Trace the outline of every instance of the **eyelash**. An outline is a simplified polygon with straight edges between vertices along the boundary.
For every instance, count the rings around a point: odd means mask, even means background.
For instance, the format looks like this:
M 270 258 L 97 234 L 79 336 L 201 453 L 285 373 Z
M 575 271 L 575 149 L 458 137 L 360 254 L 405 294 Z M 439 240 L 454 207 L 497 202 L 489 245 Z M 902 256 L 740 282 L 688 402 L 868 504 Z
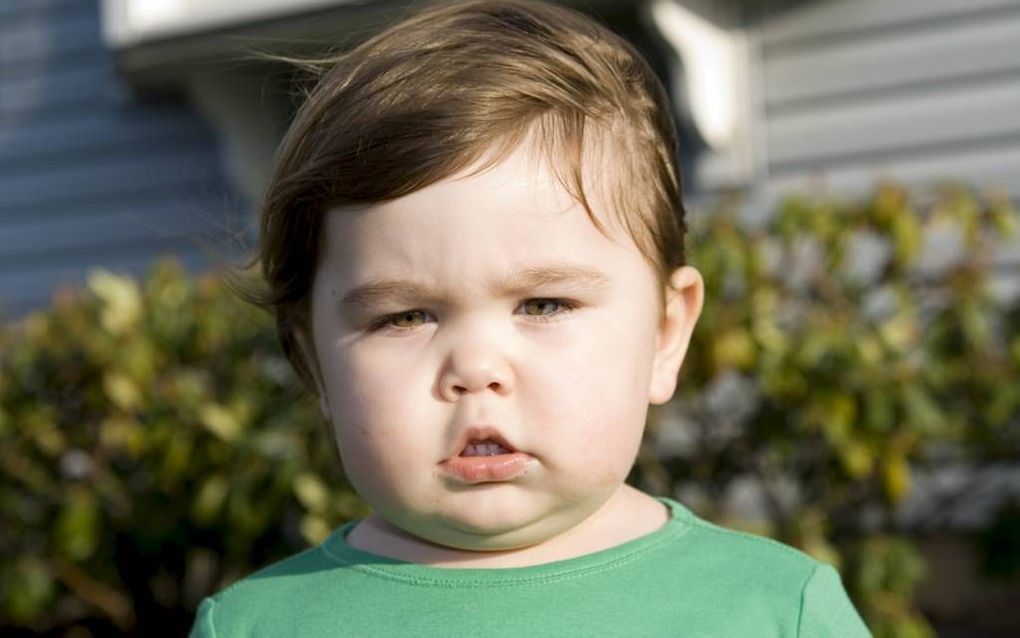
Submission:
M 554 298 L 532 298 L 525 301 L 522 305 L 532 302 L 538 302 L 553 303 L 559 305 L 561 309 L 550 314 L 546 315 L 525 315 L 541 322 L 549 322 L 557 320 L 559 317 L 576 309 L 578 304 L 569 300 Z M 368 332 L 375 332 L 389 328 L 398 331 L 409 330 L 413 328 L 400 327 L 389 325 L 395 320 L 401 317 L 414 313 L 426 313 L 428 312 L 420 309 L 413 309 L 384 316 L 370 324 L 368 328 Z

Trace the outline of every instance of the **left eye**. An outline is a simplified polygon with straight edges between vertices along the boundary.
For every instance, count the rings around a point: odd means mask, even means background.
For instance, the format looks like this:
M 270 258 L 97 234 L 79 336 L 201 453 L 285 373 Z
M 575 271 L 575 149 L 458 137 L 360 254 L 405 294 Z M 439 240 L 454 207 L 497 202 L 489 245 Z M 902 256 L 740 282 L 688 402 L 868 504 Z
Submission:
M 527 315 L 546 316 L 555 314 L 558 308 L 565 307 L 564 303 L 558 300 L 552 299 L 534 299 L 524 302 L 523 307 Z
M 390 323 L 396 327 L 401 328 L 410 328 L 425 322 L 425 312 L 418 310 L 413 310 L 395 315 L 390 318 Z
M 562 299 L 540 298 L 526 300 L 522 305 L 525 316 L 533 317 L 539 321 L 551 321 L 559 319 L 563 315 L 577 309 L 577 304 Z

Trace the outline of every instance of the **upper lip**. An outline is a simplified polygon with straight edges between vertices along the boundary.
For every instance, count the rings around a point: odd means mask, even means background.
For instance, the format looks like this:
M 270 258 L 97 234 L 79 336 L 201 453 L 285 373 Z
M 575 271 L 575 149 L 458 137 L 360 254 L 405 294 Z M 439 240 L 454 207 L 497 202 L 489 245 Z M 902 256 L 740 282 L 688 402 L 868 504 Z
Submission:
M 480 425 L 478 426 L 472 426 L 464 430 L 457 439 L 452 450 L 451 457 L 459 456 L 466 448 L 471 441 L 480 441 L 490 440 L 495 442 L 512 452 L 516 452 L 517 448 L 495 427 L 486 425 Z

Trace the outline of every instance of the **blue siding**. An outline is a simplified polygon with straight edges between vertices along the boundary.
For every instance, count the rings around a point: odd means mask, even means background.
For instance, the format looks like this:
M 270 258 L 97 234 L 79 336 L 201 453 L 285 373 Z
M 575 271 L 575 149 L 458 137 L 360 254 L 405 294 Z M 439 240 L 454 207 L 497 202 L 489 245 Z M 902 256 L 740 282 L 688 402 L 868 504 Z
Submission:
M 117 76 L 112 58 L 101 42 L 98 0 L 5 0 L 0 3 L 0 318 L 13 318 L 47 302 L 61 284 L 81 285 L 92 268 L 101 267 L 140 275 L 155 258 L 173 254 L 195 271 L 211 266 L 202 246 L 213 246 L 232 229 L 245 225 L 246 208 L 226 181 L 213 132 L 184 100 L 165 98 L 155 101 L 138 98 Z

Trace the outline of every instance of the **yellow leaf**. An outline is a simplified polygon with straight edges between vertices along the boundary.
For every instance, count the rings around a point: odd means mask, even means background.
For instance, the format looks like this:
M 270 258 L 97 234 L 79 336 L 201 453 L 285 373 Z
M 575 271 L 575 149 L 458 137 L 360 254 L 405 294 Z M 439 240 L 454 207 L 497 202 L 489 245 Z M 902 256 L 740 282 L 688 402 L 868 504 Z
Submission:
M 192 515 L 198 523 L 206 524 L 212 522 L 222 507 L 229 491 L 229 485 L 226 479 L 221 475 L 214 475 L 207 478 L 203 483 L 193 504 Z
M 892 218 L 892 231 L 895 243 L 895 256 L 898 263 L 907 267 L 913 263 L 920 250 L 922 235 L 922 230 L 917 215 L 908 210 L 899 210 Z
M 141 400 L 141 393 L 136 383 L 128 376 L 124 374 L 116 372 L 109 372 L 104 375 L 103 382 L 104 391 L 108 398 L 112 401 L 114 405 L 123 410 L 128 411 L 132 410 L 140 404 Z
M 869 366 L 874 366 L 879 364 L 882 360 L 883 351 L 878 340 L 872 336 L 868 335 L 864 335 L 856 341 L 856 346 L 862 361 Z
M 241 423 L 232 412 L 219 404 L 207 403 L 200 408 L 198 414 L 200 422 L 210 431 L 222 440 L 229 442 L 236 439 L 241 429 Z
M 855 479 L 860 479 L 869 475 L 873 469 L 874 459 L 872 454 L 868 446 L 858 441 L 852 441 L 839 449 L 839 453 L 840 459 L 848 475 Z
M 990 215 L 995 228 L 1001 236 L 1008 237 L 1012 237 L 1017 230 L 1016 211 L 1012 210 L 1008 203 L 1008 199 L 1006 204 L 993 206 L 990 211 Z
M 307 472 L 296 475 L 293 481 L 292 485 L 294 492 L 298 499 L 305 508 L 312 512 L 320 513 L 326 510 L 329 502 L 329 490 L 317 476 Z
M 321 518 L 312 514 L 307 514 L 302 519 L 299 526 L 302 535 L 306 541 L 313 545 L 321 544 L 329 535 L 331 531 L 327 523 Z
M 911 488 L 911 471 L 908 463 L 903 455 L 895 453 L 886 457 L 882 466 L 884 487 L 888 498 L 893 503 L 899 503 L 909 492 Z
M 879 329 L 879 333 L 885 343 L 899 352 L 903 352 L 911 348 L 919 335 L 919 330 L 913 315 L 906 313 L 899 313 L 881 325 Z
M 103 269 L 96 269 L 89 275 L 88 286 L 103 303 L 101 318 L 102 326 L 109 332 L 116 335 L 123 334 L 136 325 L 141 316 L 142 310 L 142 298 L 137 283 L 128 277 L 117 275 Z

